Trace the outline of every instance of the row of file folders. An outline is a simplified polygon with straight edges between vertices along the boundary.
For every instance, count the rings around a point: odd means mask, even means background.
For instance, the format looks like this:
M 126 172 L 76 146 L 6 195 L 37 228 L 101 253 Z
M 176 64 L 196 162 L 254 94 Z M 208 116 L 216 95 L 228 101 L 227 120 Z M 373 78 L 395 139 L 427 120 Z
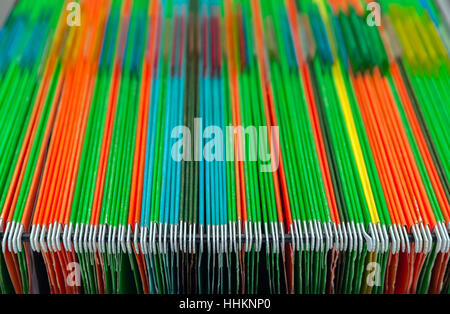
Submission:
M 0 293 L 384 293 L 450 293 L 450 209 L 449 202 L 450 6 L 446 0 L 263 0 L 154 0 L 40 1 L 24 0 L 17 2 L 0 30 Z

